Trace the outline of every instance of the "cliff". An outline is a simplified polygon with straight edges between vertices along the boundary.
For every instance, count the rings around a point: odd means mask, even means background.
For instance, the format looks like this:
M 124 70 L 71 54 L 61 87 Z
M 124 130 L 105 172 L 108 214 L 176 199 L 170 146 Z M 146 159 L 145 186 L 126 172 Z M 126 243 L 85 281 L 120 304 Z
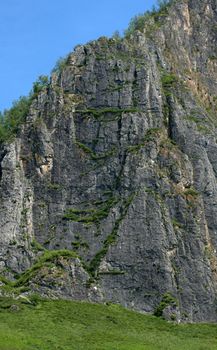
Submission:
M 105 302 L 117 302 L 125 306 L 147 312 L 164 313 L 166 317 L 184 321 L 217 321 L 217 136 L 216 106 L 217 100 L 217 7 L 216 0 L 180 0 L 148 17 L 142 29 L 129 34 L 124 38 L 100 38 L 76 49 L 51 77 L 50 82 L 33 98 L 25 120 L 12 142 L 0 144 L 0 254 L 1 293 L 28 293 L 33 291 L 53 298 L 58 297 Z

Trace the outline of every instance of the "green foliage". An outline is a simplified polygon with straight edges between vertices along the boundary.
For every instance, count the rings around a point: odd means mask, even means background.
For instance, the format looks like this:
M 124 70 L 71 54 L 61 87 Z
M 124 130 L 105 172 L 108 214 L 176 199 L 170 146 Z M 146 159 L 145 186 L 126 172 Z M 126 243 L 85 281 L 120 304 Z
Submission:
M 171 73 L 164 73 L 162 76 L 161 80 L 163 87 L 170 87 L 175 83 L 177 82 L 177 76 L 175 74 Z
M 87 223 L 98 223 L 102 220 L 106 218 L 108 216 L 111 209 L 113 207 L 118 203 L 118 199 L 115 197 L 110 197 L 107 201 L 101 202 L 100 208 L 98 209 L 93 208 L 89 209 L 69 209 L 67 210 L 65 215 L 64 215 L 63 219 L 71 221 Z
M 34 239 L 33 239 L 31 243 L 32 250 L 36 252 L 45 250 L 45 248 L 38 242 Z
M 117 30 L 113 33 L 112 38 L 117 41 L 121 41 L 122 39 L 119 31 Z
M 172 225 L 175 227 L 182 228 L 183 226 L 183 224 L 179 222 L 176 218 L 173 218 L 172 221 Z
M 11 282 L 6 278 L 5 277 L 0 275 L 0 282 L 1 282 L 6 285 L 10 285 Z
M 213 61 L 217 60 L 217 56 L 213 54 L 209 56 L 209 60 Z
M 18 280 L 14 283 L 14 286 L 17 287 L 25 285 L 32 277 L 34 277 L 38 270 L 40 270 L 46 263 L 54 261 L 54 260 L 60 256 L 63 257 L 72 257 L 74 258 L 78 256 L 74 253 L 74 252 L 66 250 L 58 250 L 56 251 L 45 251 L 44 253 L 32 267 L 19 276 Z
M 92 160 L 100 160 L 109 157 L 113 156 L 115 154 L 116 150 L 117 149 L 113 148 L 110 150 L 104 153 L 96 153 L 90 148 L 84 144 L 80 142 L 76 141 L 75 143 L 82 151 L 88 155 L 89 155 Z
M 83 302 L 75 302 L 59 300 L 48 301 L 44 300 L 39 300 L 35 306 L 30 303 L 21 303 L 21 301 L 9 299 L 3 301 L 1 299 L 0 304 L 5 307 L 0 307 L 0 349 L 5 350 L 55 350 L 135 350 L 215 350 L 217 347 L 217 325 L 213 324 L 209 325 L 205 324 L 190 324 L 176 325 L 169 323 L 159 318 L 127 310 L 120 306 L 111 304 L 105 305 L 90 304 Z M 15 312 L 11 311 L 11 305 L 15 304 L 19 306 L 20 310 Z
M 204 250 L 204 254 L 206 258 L 210 260 L 214 257 L 215 257 L 215 254 L 211 246 L 210 245 L 206 245 Z
M 197 130 L 203 134 L 209 134 L 211 132 L 210 127 L 208 120 L 205 119 L 205 120 L 198 118 L 198 115 L 196 114 L 185 115 L 184 119 L 190 122 L 192 122 L 196 124 Z M 205 122 L 205 126 L 204 124 Z
M 54 183 L 50 182 L 51 183 L 48 183 L 47 187 L 49 188 L 47 189 L 54 190 L 61 190 L 62 189 L 62 185 L 58 183 Z
M 52 68 L 52 73 L 60 74 L 63 71 L 67 64 L 68 56 L 66 57 L 60 57 L 57 61 L 53 69 Z
M 18 276 L 17 280 L 15 282 L 11 282 L 1 277 L 0 280 L 3 279 L 2 282 L 6 283 L 6 287 L 10 288 L 11 290 L 21 287 L 25 286 L 29 281 L 29 280 L 35 276 L 40 269 L 44 267 L 47 263 L 56 261 L 54 260 L 59 257 L 76 258 L 77 256 L 74 251 L 66 250 L 61 250 L 49 251 L 47 250 L 41 255 L 35 264 L 29 269 L 25 271 L 25 272 Z
M 71 244 L 73 248 L 73 249 L 78 250 L 79 248 L 88 249 L 89 249 L 89 246 L 87 242 L 85 241 L 77 240 L 79 241 L 75 241 L 71 242 Z
M 133 153 L 135 154 L 139 152 L 141 148 L 145 147 L 144 146 L 144 143 L 140 143 L 142 144 L 131 145 L 133 146 L 128 146 L 127 150 L 129 153 Z
M 49 84 L 49 80 L 48 76 L 42 75 L 40 76 L 39 76 L 37 80 L 33 83 L 33 94 L 36 95 L 46 88 L 47 88 Z
M 30 106 L 34 98 L 36 98 L 39 93 L 49 85 L 49 80 L 47 76 L 42 75 L 38 79 L 33 85 L 33 89 L 29 96 L 25 97 L 23 96 L 13 103 L 12 107 L 8 110 L 6 110 L 2 113 L 0 113 L 0 142 L 11 142 L 19 130 L 21 125 L 26 122 L 26 118 L 29 112 Z
M 88 147 L 82 143 L 77 141 L 76 144 L 78 147 L 84 151 L 84 153 L 89 154 L 91 157 L 95 155 L 93 151 Z
M 200 123 L 201 120 L 196 116 L 192 114 L 193 115 L 187 115 L 183 118 L 185 119 L 192 122 L 196 123 Z
M 40 295 L 36 293 L 34 293 L 32 294 L 28 297 L 27 303 L 29 299 L 29 301 L 32 305 L 36 306 L 41 303 L 42 299 Z
M 141 148 L 142 148 L 149 142 L 156 140 L 157 136 L 158 138 L 161 132 L 161 129 L 159 128 L 152 128 L 148 130 L 144 137 L 143 141 L 141 143 L 134 145 L 128 146 L 127 151 L 130 153 L 138 153 Z
M 144 141 L 147 142 L 155 140 L 157 136 L 158 138 L 159 134 L 160 136 L 161 130 L 160 128 L 152 128 L 148 130 L 144 138 Z
M 11 140 L 18 131 L 20 127 L 25 121 L 26 117 L 28 114 L 30 106 L 32 99 L 29 97 L 20 97 L 20 99 L 19 100 L 14 102 L 11 109 L 10 110 L 6 110 L 3 114 L 1 112 L 0 117 L 0 142 L 10 142 Z
M 85 115 L 91 115 L 95 118 L 97 119 L 109 113 L 112 114 L 120 115 L 123 113 L 133 113 L 141 111 L 137 108 L 127 108 L 123 109 L 111 107 L 107 107 L 107 108 L 94 108 L 82 110 L 78 110 L 75 112 Z
M 172 306 L 178 306 L 178 304 L 177 299 L 176 299 L 169 293 L 165 293 L 162 298 L 162 299 L 160 303 L 157 307 L 154 312 L 154 315 L 158 317 L 161 317 L 163 313 L 163 311 L 166 307 L 171 305 Z
M 139 14 L 132 18 L 127 29 L 125 31 L 125 36 L 127 37 L 134 33 L 137 29 L 138 30 L 142 32 L 148 19 L 152 16 L 152 12 L 148 11 L 147 12 L 143 14 Z
M 91 261 L 87 269 L 90 274 L 94 277 L 96 274 L 102 259 L 103 259 L 107 252 L 111 244 L 113 244 L 116 240 L 118 232 L 119 227 L 121 223 L 126 215 L 129 207 L 133 200 L 135 196 L 135 192 L 128 197 L 128 198 L 123 201 L 122 210 L 120 217 L 116 220 L 114 227 L 112 231 L 107 237 L 104 241 L 102 249 L 97 252 L 97 253 Z
M 175 74 L 164 71 L 161 77 L 161 81 L 164 93 L 166 97 L 167 97 L 173 94 L 171 88 L 175 86 L 175 85 L 178 81 L 178 77 Z M 167 110 L 165 110 L 166 113 L 164 114 L 167 114 Z
M 132 34 L 137 30 L 143 32 L 144 29 L 150 18 L 151 19 L 152 18 L 155 22 L 157 24 L 159 20 L 162 16 L 166 15 L 167 13 L 168 8 L 174 0 L 158 0 L 157 3 L 157 7 L 153 6 L 152 10 L 151 11 L 147 11 L 143 14 L 139 14 L 131 19 L 131 20 L 128 27 L 125 31 L 125 37 L 129 37 Z M 152 29 L 155 28 L 152 24 Z
M 199 195 L 198 191 L 197 191 L 193 188 L 192 187 L 190 188 L 185 190 L 184 192 L 185 196 L 193 196 L 194 197 Z
M 197 130 L 203 134 L 205 135 L 210 134 L 210 128 L 204 125 L 199 125 L 201 124 L 197 125 Z
M 162 11 L 166 9 L 173 1 L 169 0 L 157 0 L 158 11 Z
M 122 270 L 113 269 L 115 270 L 103 271 L 99 272 L 99 275 L 124 275 L 125 273 L 125 271 L 120 271 Z

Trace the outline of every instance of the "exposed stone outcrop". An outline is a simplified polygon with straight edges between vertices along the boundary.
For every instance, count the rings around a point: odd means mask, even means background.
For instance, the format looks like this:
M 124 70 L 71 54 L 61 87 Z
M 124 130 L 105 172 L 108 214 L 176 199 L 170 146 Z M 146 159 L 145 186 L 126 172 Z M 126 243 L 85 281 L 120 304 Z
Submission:
M 216 125 L 217 57 L 216 48 L 217 8 L 215 0 L 181 0 L 173 3 L 166 14 L 159 14 L 157 21 L 152 18 L 148 20 L 143 32 L 136 32 L 127 39 L 108 39 L 104 37 L 83 46 L 79 46 L 69 56 L 65 66 L 59 74 L 53 73 L 49 86 L 41 92 L 32 104 L 26 121 L 13 143 L 0 147 L 0 273 L 11 280 L 34 265 L 43 250 L 75 250 L 79 257 L 72 261 L 60 257 L 49 266 L 38 269 L 37 275 L 28 278 L 28 286 L 33 290 L 49 296 L 117 302 L 129 307 L 148 312 L 154 311 L 166 293 L 170 293 L 177 301 L 175 313 L 184 321 L 217 321 L 217 158 Z

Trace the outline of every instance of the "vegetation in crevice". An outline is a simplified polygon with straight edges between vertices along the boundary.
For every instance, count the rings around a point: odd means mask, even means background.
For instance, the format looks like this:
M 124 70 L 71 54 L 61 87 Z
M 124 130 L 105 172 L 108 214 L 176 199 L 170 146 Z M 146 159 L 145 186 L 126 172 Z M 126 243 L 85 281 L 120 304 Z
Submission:
M 63 189 L 63 185 L 58 183 L 48 182 L 47 184 L 47 188 L 50 190 L 58 190 L 59 191 Z
M 200 113 L 198 113 L 193 111 L 192 113 L 185 116 L 184 119 L 187 121 L 191 122 L 195 124 L 197 129 L 200 133 L 204 134 L 204 135 L 212 133 L 211 132 L 211 124 L 209 119 L 201 119 L 198 114 Z
M 109 215 L 111 208 L 112 208 L 118 203 L 119 199 L 118 197 L 111 196 L 108 200 L 100 202 L 100 208 L 95 208 L 77 209 L 73 208 L 67 209 L 65 214 L 63 217 L 64 220 L 66 220 L 85 223 L 92 223 L 99 224 L 101 220 L 105 219 Z
M 129 207 L 135 197 L 136 193 L 132 193 L 127 199 L 124 199 L 122 204 L 120 216 L 116 221 L 114 227 L 112 231 L 103 242 L 103 247 L 97 253 L 94 257 L 89 264 L 87 268 L 89 273 L 94 277 L 98 276 L 97 275 L 97 271 L 103 258 L 104 258 L 107 253 L 108 250 L 111 245 L 116 242 L 117 237 L 119 228 L 121 223 L 127 214 L 128 210 Z
M 155 141 L 157 137 L 159 137 L 162 130 L 159 128 L 150 128 L 146 133 L 141 143 L 134 145 L 132 145 L 128 146 L 127 151 L 130 153 L 136 153 L 148 143 L 148 142 Z
M 80 142 L 76 141 L 75 143 L 82 151 L 88 155 L 89 155 L 92 160 L 99 160 L 104 159 L 108 157 L 112 157 L 116 152 L 116 148 L 112 148 L 112 149 L 106 152 L 102 153 L 97 153 L 95 152 L 90 148 L 84 144 Z
M 90 108 L 81 110 L 77 110 L 74 112 L 81 114 L 85 116 L 92 115 L 94 118 L 99 119 L 105 115 L 108 114 L 113 114 L 117 116 L 121 116 L 123 112 L 124 113 L 133 113 L 140 112 L 141 110 L 137 108 L 124 108 L 124 109 L 112 107 L 108 107 L 104 108 Z
M 187 198 L 189 196 L 192 197 L 197 197 L 199 194 L 199 192 L 195 189 L 192 187 L 191 188 L 187 188 L 184 192 L 184 194 Z
M 154 315 L 158 317 L 161 317 L 163 314 L 164 309 L 169 306 L 177 307 L 178 306 L 178 302 L 177 299 L 172 296 L 170 292 L 164 294 L 161 301 L 154 311 Z
M 80 249 L 84 249 L 85 250 L 89 249 L 89 245 L 86 241 L 81 238 L 79 234 L 77 234 L 74 236 L 75 240 L 71 242 L 72 248 L 76 251 Z
M 163 99 L 163 108 L 164 120 L 164 124 L 167 128 L 168 136 L 173 142 L 173 131 L 172 133 L 173 125 L 173 118 L 171 104 L 172 99 L 170 98 L 173 96 L 175 89 L 180 82 L 178 77 L 173 73 L 167 71 L 161 67 L 159 67 L 160 74 L 161 78 L 162 90 L 164 96 Z
M 30 243 L 33 252 L 45 251 L 44 250 L 46 249 L 35 239 L 34 238 L 31 242 L 31 245 Z
M 178 82 L 179 81 L 177 76 L 174 73 L 165 71 L 166 70 L 162 70 L 161 79 L 161 81 L 163 89 L 164 95 L 167 97 L 171 95 L 172 95 L 172 93 L 171 88 L 175 86 Z
M 178 222 L 177 218 L 173 217 L 175 218 L 172 218 L 171 222 L 173 226 L 175 229 L 178 228 L 180 229 L 183 228 L 183 224 L 179 221 Z
M 68 250 L 54 250 L 52 251 L 46 250 L 39 258 L 35 264 L 33 264 L 33 266 L 18 277 L 17 281 L 14 282 L 14 287 L 17 287 L 25 285 L 32 278 L 36 275 L 37 271 L 41 269 L 46 263 L 54 262 L 58 257 L 72 258 L 76 258 L 78 257 L 76 253 L 72 251 Z
M 116 269 L 112 269 L 112 270 L 105 271 L 101 271 L 97 274 L 100 275 L 124 275 L 125 273 L 125 271 L 120 270 Z
M 74 251 L 68 250 L 55 250 L 51 251 L 47 250 L 43 252 L 43 253 L 33 265 L 23 273 L 17 276 L 17 279 L 14 281 L 10 281 L 5 278 L 6 277 L 0 276 L 0 281 L 2 281 L 5 285 L 1 287 L 4 290 L 10 292 L 16 293 L 16 289 L 18 293 L 20 292 L 20 288 L 26 286 L 31 279 L 36 275 L 39 270 L 48 264 L 55 261 L 58 257 L 73 258 L 77 258 L 78 256 Z

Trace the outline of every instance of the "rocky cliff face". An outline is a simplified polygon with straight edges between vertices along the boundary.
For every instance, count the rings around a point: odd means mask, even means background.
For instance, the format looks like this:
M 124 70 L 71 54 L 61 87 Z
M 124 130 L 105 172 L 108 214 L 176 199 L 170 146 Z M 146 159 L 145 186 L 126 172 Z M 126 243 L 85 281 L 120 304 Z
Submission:
M 149 18 L 142 32 L 138 31 L 123 40 L 102 38 L 75 49 L 60 72 L 52 75 L 50 84 L 33 101 L 26 121 L 13 143 L 0 145 L 0 268 L 2 276 L 2 293 L 12 291 L 21 293 L 29 289 L 48 296 L 115 302 L 147 312 L 157 311 L 160 302 L 170 295 L 167 309 L 172 309 L 171 317 L 189 321 L 217 321 L 217 145 L 216 141 L 217 63 L 217 0 L 182 0 L 176 2 L 165 11 Z

